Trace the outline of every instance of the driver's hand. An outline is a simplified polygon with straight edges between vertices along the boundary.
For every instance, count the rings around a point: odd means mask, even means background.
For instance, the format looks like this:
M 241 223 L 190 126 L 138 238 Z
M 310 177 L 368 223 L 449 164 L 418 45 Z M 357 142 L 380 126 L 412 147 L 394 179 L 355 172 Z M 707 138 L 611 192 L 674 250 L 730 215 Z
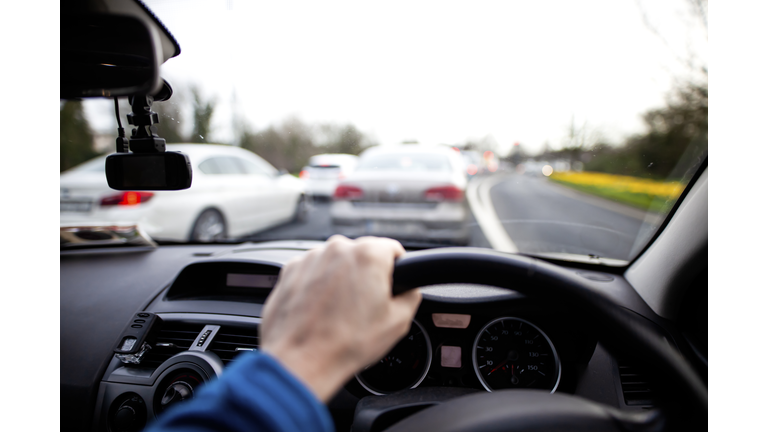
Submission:
M 261 350 L 273 356 L 308 386 L 320 400 L 326 402 L 356 373 L 385 355 L 408 331 L 421 299 L 421 292 L 415 290 L 393 297 L 391 291 L 394 259 L 406 252 L 399 243 L 390 239 L 368 237 L 351 240 L 341 236 L 333 236 L 324 245 L 288 262 L 281 272 L 276 286 L 266 301 L 260 332 Z

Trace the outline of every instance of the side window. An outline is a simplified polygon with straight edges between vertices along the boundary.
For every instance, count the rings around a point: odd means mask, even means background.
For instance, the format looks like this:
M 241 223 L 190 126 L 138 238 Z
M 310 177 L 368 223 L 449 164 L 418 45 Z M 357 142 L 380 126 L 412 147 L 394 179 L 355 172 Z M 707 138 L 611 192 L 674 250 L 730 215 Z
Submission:
M 244 170 L 238 162 L 237 158 L 231 157 L 212 157 L 199 164 L 198 167 L 204 174 L 243 174 Z
M 257 156 L 253 158 L 237 158 L 238 162 L 240 162 L 244 170 L 248 174 L 259 174 L 269 176 L 273 176 L 276 174 L 277 170 L 268 163 Z
M 216 162 L 216 158 L 209 158 L 198 165 L 198 169 L 205 174 L 219 174 L 221 173 Z
M 251 174 L 266 175 L 270 175 L 264 169 L 252 161 L 241 158 L 236 159 L 240 164 L 245 173 L 251 175 Z

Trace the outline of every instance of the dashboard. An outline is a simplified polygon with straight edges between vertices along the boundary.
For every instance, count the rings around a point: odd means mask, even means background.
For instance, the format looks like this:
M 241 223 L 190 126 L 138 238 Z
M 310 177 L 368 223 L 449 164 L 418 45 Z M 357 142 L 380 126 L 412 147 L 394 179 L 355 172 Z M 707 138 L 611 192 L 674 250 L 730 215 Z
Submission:
M 169 407 L 193 396 L 198 386 L 219 376 L 234 359 L 258 348 L 262 307 L 284 262 L 321 243 L 292 241 L 255 244 L 165 246 L 154 249 L 65 251 L 61 253 L 61 420 L 69 428 L 103 431 L 138 431 Z M 652 387 L 643 375 L 642 365 L 610 355 L 598 341 L 599 330 L 587 315 L 560 299 L 531 299 L 516 292 L 481 285 L 451 284 L 422 288 L 423 300 L 408 335 L 381 360 L 369 366 L 352 378 L 328 405 L 338 430 L 380 430 L 416 409 L 412 400 L 415 394 L 423 407 L 460 394 L 512 388 L 530 388 L 576 395 L 622 409 L 642 409 L 653 405 Z M 664 325 L 620 275 L 573 267 L 569 268 L 626 308 L 654 322 L 668 340 L 675 341 Z

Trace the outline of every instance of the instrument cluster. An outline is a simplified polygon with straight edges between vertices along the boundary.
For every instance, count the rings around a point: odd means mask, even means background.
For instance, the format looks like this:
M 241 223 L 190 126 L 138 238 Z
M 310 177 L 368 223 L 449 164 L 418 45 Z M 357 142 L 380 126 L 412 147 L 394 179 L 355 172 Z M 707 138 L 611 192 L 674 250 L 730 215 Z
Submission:
M 597 342 L 591 334 L 588 323 L 570 327 L 564 324 L 565 317 L 555 318 L 512 313 L 496 315 L 435 312 L 422 313 L 415 318 L 408 334 L 385 356 L 359 373 L 346 388 L 359 397 L 367 395 L 383 395 L 418 387 L 467 387 L 490 392 L 503 389 L 534 389 L 550 391 L 563 390 L 564 368 L 561 351 L 564 352 L 566 369 L 572 369 L 575 364 L 588 362 Z M 574 381 L 573 373 L 566 373 L 570 381 Z

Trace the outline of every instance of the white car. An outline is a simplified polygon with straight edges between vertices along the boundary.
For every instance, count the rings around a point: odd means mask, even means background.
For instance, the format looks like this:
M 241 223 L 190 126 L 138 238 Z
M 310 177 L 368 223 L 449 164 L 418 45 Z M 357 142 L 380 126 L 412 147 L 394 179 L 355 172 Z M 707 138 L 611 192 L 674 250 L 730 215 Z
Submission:
M 358 156 L 347 154 L 320 154 L 310 158 L 308 166 L 303 169 L 300 176 L 305 182 L 305 189 L 308 196 L 323 198 L 328 198 L 332 197 L 339 181 L 344 180 L 356 167 L 358 163 Z
M 106 155 L 94 159 L 62 173 L 60 177 L 60 222 L 62 226 L 136 223 L 153 239 L 173 241 L 209 241 L 242 237 L 296 219 L 302 219 L 305 212 L 303 183 L 291 175 L 284 175 L 263 159 L 247 150 L 234 146 L 198 144 L 167 145 L 167 151 L 181 151 L 189 156 L 193 172 L 192 187 L 182 191 L 119 191 L 111 189 L 107 184 L 104 170 Z

